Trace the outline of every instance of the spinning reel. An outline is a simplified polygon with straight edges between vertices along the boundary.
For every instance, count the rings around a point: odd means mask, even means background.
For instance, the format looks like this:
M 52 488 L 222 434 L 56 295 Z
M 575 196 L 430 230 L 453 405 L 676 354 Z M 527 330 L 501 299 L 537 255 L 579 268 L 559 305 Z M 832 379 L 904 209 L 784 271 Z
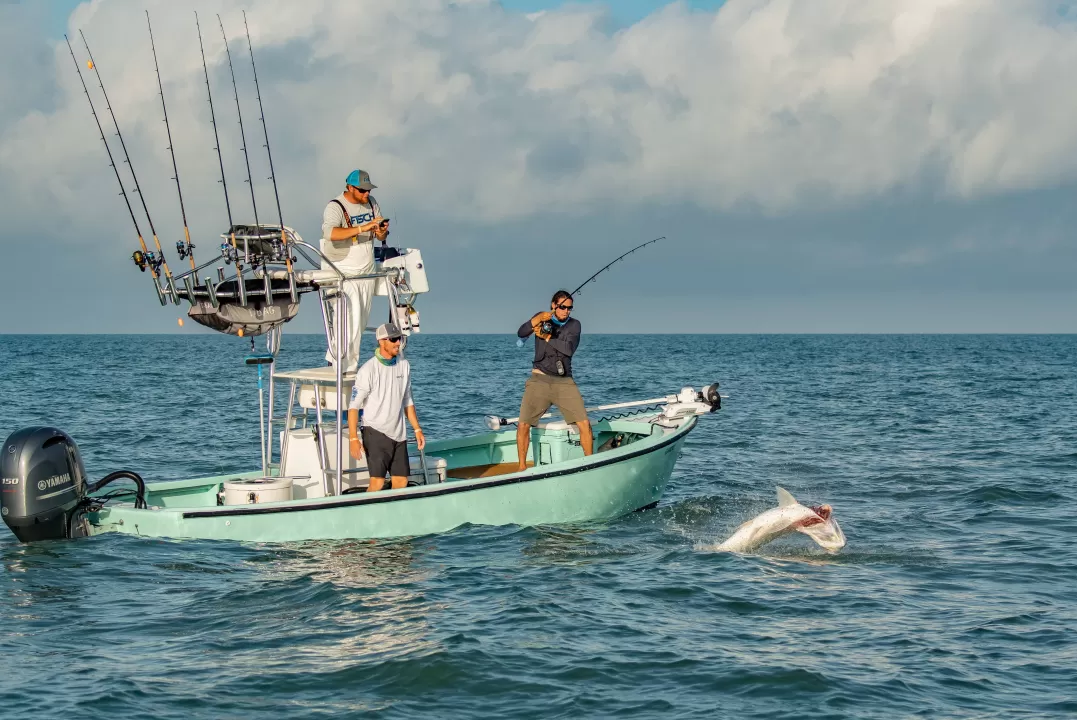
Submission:
M 132 260 L 141 272 L 145 272 L 149 267 L 155 275 L 164 262 L 163 257 L 151 251 L 144 252 L 140 250 L 135 250 L 132 255 Z
M 298 257 L 294 255 L 290 257 L 279 231 L 275 229 L 268 231 L 262 228 L 243 226 L 235 226 L 222 237 L 234 236 L 235 248 L 229 241 L 221 242 L 221 254 L 226 264 L 240 262 L 254 266 L 263 266 L 274 263 L 298 262 Z
M 225 242 L 221 244 L 221 256 L 225 263 L 229 265 L 238 260 L 238 250 L 229 243 Z
M 195 247 L 190 241 L 176 241 L 176 249 L 180 259 L 181 260 L 193 255 L 193 251 Z

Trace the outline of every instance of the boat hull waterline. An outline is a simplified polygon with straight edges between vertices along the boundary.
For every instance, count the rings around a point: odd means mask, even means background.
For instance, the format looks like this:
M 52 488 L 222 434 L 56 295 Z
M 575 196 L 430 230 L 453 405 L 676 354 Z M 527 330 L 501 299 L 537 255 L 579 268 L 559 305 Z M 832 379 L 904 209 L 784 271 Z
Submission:
M 450 481 L 375 493 L 360 493 L 262 504 L 221 506 L 214 503 L 221 482 L 255 476 L 259 473 L 147 484 L 149 509 L 112 505 L 87 515 L 91 535 L 113 532 L 152 537 L 278 542 L 332 539 L 368 539 L 419 536 L 449 531 L 465 524 L 526 526 L 571 523 L 614 518 L 657 504 L 664 492 L 686 437 L 698 420 L 689 416 L 671 428 L 623 421 L 617 425 L 641 427 L 652 430 L 652 434 L 626 446 L 561 463 L 493 477 Z M 205 503 L 181 507 L 175 503 L 199 494 Z M 431 443 L 429 451 L 450 454 L 452 449 Z

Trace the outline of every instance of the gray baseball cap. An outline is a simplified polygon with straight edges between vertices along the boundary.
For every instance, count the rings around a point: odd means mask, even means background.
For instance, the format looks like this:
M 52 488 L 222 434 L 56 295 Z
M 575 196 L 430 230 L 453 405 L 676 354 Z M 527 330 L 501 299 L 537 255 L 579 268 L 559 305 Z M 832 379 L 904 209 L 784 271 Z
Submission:
M 395 340 L 401 337 L 402 333 L 398 326 L 392 323 L 386 323 L 379 326 L 376 330 L 375 336 L 377 340 L 387 339 L 391 340 Z
M 353 186 L 363 190 L 371 190 L 378 187 L 371 182 L 369 173 L 362 170 L 356 169 L 349 174 L 346 180 L 346 186 Z

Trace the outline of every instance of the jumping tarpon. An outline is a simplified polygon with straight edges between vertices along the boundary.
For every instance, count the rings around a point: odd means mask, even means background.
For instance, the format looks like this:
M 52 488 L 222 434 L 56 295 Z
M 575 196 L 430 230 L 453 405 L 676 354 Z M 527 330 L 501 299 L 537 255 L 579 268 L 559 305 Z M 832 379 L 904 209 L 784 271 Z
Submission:
M 832 507 L 826 504 L 814 507 L 806 507 L 798 503 L 789 492 L 777 486 L 778 507 L 770 509 L 740 526 L 733 535 L 719 545 L 709 548 L 713 550 L 743 553 L 750 552 L 786 534 L 796 531 L 806 534 L 827 552 L 835 553 L 845 546 L 847 540 L 832 513 Z

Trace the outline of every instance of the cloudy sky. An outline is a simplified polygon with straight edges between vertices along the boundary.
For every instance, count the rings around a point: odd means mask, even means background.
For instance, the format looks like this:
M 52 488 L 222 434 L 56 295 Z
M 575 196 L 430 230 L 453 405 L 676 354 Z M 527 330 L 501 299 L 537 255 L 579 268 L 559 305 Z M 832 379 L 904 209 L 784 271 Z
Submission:
M 286 222 L 310 241 L 318 237 L 321 211 L 354 166 L 370 170 L 397 244 L 422 247 L 434 288 L 422 305 L 424 330 L 435 332 L 511 332 L 559 287 L 576 285 L 616 254 L 661 234 L 668 238 L 621 263 L 586 290 L 576 303 L 587 330 L 612 332 L 1076 332 L 1077 306 L 1077 3 L 1064 0 L 743 0 L 560 2 L 553 0 L 362 0 L 36 3 L 0 2 L 0 244 L 0 332 L 173 332 L 180 311 L 158 306 L 148 281 L 128 259 L 137 242 L 62 35 L 72 33 L 79 62 L 86 65 L 77 30 L 85 31 L 131 153 L 158 234 L 169 249 L 182 233 L 143 10 L 151 11 L 190 227 L 203 258 L 227 226 L 192 9 L 200 13 L 234 214 L 250 215 L 234 104 L 216 12 L 232 40 L 260 216 L 276 220 L 240 12 L 247 9 Z M 297 329 L 321 328 L 313 304 Z M 91 81 L 91 94 L 107 123 L 103 100 Z

